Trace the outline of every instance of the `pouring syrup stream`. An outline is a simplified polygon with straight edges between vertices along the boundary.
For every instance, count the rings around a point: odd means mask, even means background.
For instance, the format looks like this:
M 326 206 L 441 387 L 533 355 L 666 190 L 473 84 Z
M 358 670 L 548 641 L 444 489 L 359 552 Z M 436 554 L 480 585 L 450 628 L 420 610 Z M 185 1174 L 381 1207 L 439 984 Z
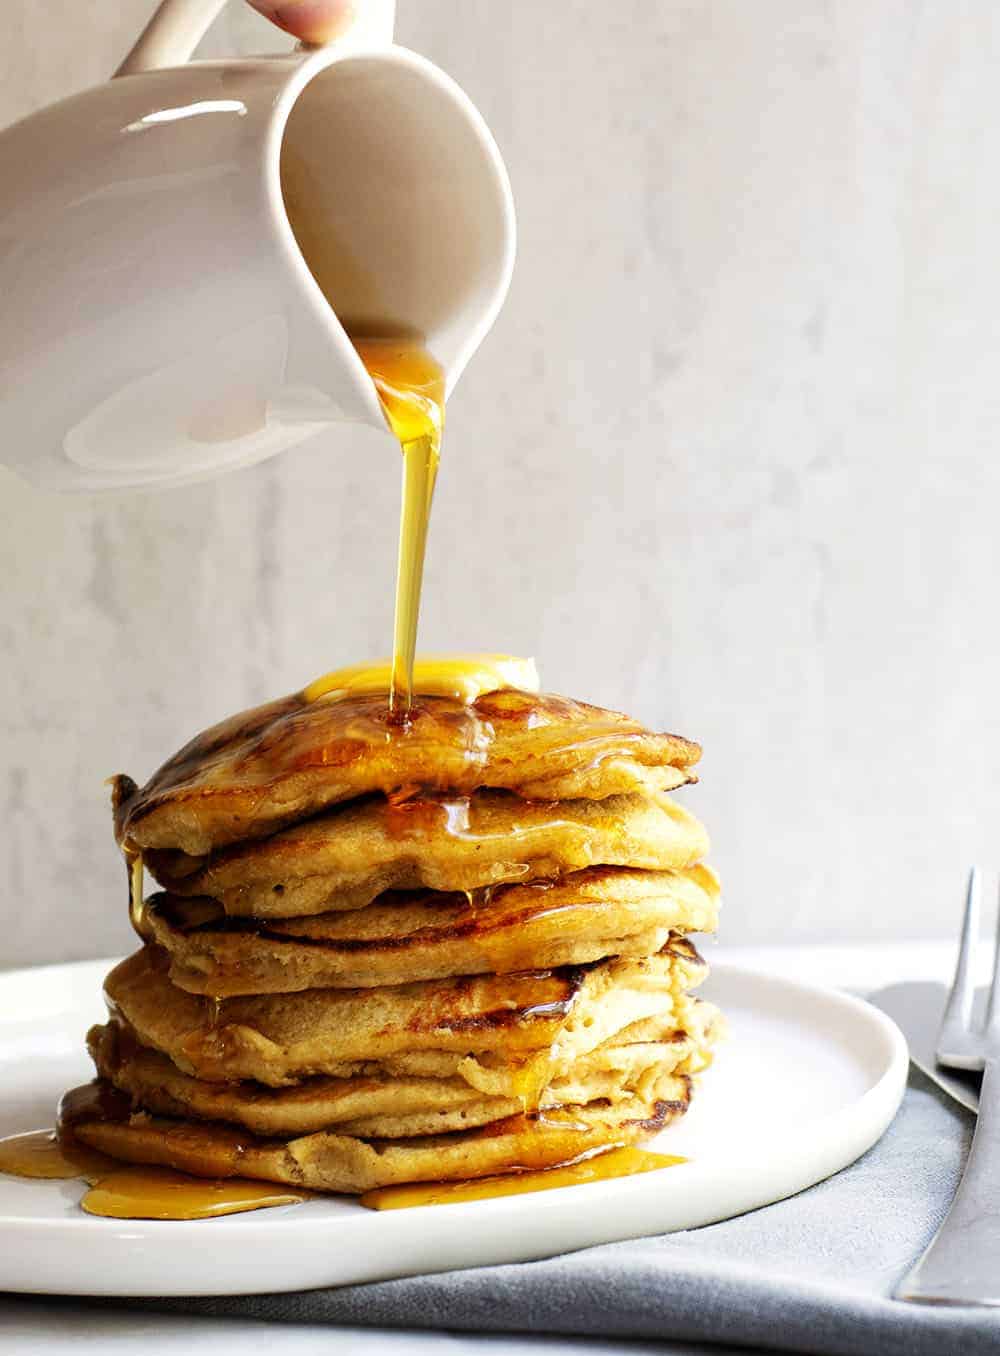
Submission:
M 399 723 L 405 723 L 412 703 L 413 671 L 427 534 L 439 459 L 444 417 L 444 379 L 442 369 L 420 343 L 412 338 L 357 338 L 352 341 L 376 387 L 388 424 L 400 443 L 403 457 L 403 481 L 398 553 L 392 664 L 388 697 L 390 715 Z

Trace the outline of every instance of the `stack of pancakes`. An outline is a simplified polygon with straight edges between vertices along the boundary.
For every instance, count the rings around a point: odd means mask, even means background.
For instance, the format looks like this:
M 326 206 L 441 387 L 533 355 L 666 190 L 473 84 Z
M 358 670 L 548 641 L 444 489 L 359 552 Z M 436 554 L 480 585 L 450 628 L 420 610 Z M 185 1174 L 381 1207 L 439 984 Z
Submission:
M 651 733 L 625 716 L 559 697 L 506 688 L 467 701 L 422 696 L 402 728 L 388 723 L 384 696 L 298 694 L 233 718 L 192 740 L 141 789 L 126 776 L 114 779 L 116 833 L 127 855 L 139 854 L 162 888 L 141 910 L 142 949 L 115 968 L 105 983 L 111 1019 L 87 1038 L 100 1079 L 66 1098 L 64 1119 L 78 1139 L 123 1160 L 167 1165 L 207 1177 L 238 1174 L 328 1191 L 357 1192 L 403 1182 L 467 1178 L 556 1165 L 649 1137 L 688 1108 L 694 1075 L 707 1064 L 719 1013 L 690 994 L 707 970 L 686 934 L 715 930 L 719 885 L 702 860 L 708 845 L 702 825 L 666 794 L 690 780 L 700 749 L 677 736 Z

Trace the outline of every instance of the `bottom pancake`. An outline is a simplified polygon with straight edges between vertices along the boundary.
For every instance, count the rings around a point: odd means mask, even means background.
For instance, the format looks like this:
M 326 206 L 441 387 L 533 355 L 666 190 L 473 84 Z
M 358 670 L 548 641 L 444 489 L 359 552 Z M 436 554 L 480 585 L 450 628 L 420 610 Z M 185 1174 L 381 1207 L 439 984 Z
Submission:
M 616 1108 L 600 1105 L 564 1108 L 531 1116 L 517 1115 L 474 1130 L 409 1139 L 367 1139 L 327 1131 L 289 1139 L 261 1139 L 224 1123 L 169 1119 L 132 1111 L 130 1100 L 101 1079 L 65 1094 L 60 1111 L 60 1134 L 130 1163 L 165 1166 L 200 1177 L 250 1177 L 333 1193 L 359 1194 L 379 1187 L 413 1182 L 462 1180 L 516 1171 L 559 1166 L 607 1149 L 646 1140 L 685 1112 L 691 1100 L 692 1080 L 689 1075 L 662 1074 L 644 1099 L 637 1097 Z

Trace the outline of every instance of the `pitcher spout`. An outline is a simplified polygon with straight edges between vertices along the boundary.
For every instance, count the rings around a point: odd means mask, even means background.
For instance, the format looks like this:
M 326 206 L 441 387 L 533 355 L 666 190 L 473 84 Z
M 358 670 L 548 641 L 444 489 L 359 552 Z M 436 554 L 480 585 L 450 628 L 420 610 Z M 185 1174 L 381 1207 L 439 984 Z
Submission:
M 419 56 L 399 48 L 360 49 L 353 45 L 297 56 L 191 64 L 117 80 L 33 115 L 0 135 L 0 179 L 7 189 L 0 210 L 0 276 L 7 322 L 0 337 L 0 458 L 36 483 L 67 490 L 171 485 L 198 479 L 269 457 L 322 431 L 334 444 L 347 441 L 352 423 L 385 427 L 375 390 L 348 337 L 348 330 L 418 333 L 444 369 L 449 392 L 495 317 L 508 287 L 514 251 L 513 209 L 505 168 L 483 120 L 455 83 Z

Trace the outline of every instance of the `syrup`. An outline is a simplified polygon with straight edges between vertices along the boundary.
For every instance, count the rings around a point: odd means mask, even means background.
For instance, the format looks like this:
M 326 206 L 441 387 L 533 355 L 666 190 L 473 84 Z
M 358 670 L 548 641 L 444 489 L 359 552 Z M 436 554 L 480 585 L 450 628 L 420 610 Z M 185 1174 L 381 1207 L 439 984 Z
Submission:
M 682 1157 L 661 1154 L 631 1147 L 618 1147 L 565 1166 L 514 1173 L 496 1177 L 450 1182 L 408 1184 L 376 1189 L 360 1196 L 360 1203 L 370 1209 L 382 1210 L 473 1201 L 541 1191 L 560 1187 L 613 1179 L 679 1165 L 687 1161 Z
M 25 1178 L 50 1180 L 81 1178 L 93 1180 L 117 1166 L 116 1161 L 87 1147 L 61 1141 L 53 1129 L 46 1129 L 0 1138 L 0 1172 Z
M 301 1202 L 313 1193 L 254 1180 L 236 1178 L 207 1180 L 165 1168 L 129 1166 L 73 1140 L 71 1132 L 72 1120 L 105 1103 L 121 1112 L 118 1098 L 92 1086 L 67 1097 L 60 1115 L 61 1135 L 49 1129 L 0 1138 L 0 1173 L 36 1180 L 83 1180 L 90 1186 L 79 1204 L 87 1213 L 122 1219 L 194 1220 Z
M 202 1179 L 167 1168 L 125 1166 L 118 1168 L 92 1185 L 80 1202 L 82 1209 L 90 1214 L 119 1219 L 193 1220 L 210 1218 L 264 1208 L 302 1203 L 311 1193 L 261 1181 L 240 1178 Z
M 124 845 L 123 849 L 128 879 L 128 898 L 129 918 L 134 930 L 143 942 L 150 940 L 151 932 L 147 918 L 144 894 L 144 862 L 142 853 Z
M 549 1081 L 551 1062 L 550 1053 L 547 1049 L 539 1055 L 520 1063 L 512 1063 L 508 1066 L 511 1077 L 511 1093 L 521 1101 L 523 1113 L 529 1114 L 537 1111 Z
M 393 649 L 389 688 L 389 710 L 399 719 L 404 721 L 412 705 L 414 662 L 427 533 L 438 466 L 444 418 L 444 377 L 442 369 L 417 340 L 407 338 L 358 337 L 352 338 L 359 355 L 375 385 L 389 426 L 399 440 L 403 455 L 403 481 L 397 571 Z
M 383 815 L 383 823 L 389 836 L 396 839 L 415 836 L 432 837 L 443 835 L 459 838 L 470 837 L 470 798 L 466 796 L 424 796 L 406 787 L 403 794 L 391 794 L 387 797 Z

